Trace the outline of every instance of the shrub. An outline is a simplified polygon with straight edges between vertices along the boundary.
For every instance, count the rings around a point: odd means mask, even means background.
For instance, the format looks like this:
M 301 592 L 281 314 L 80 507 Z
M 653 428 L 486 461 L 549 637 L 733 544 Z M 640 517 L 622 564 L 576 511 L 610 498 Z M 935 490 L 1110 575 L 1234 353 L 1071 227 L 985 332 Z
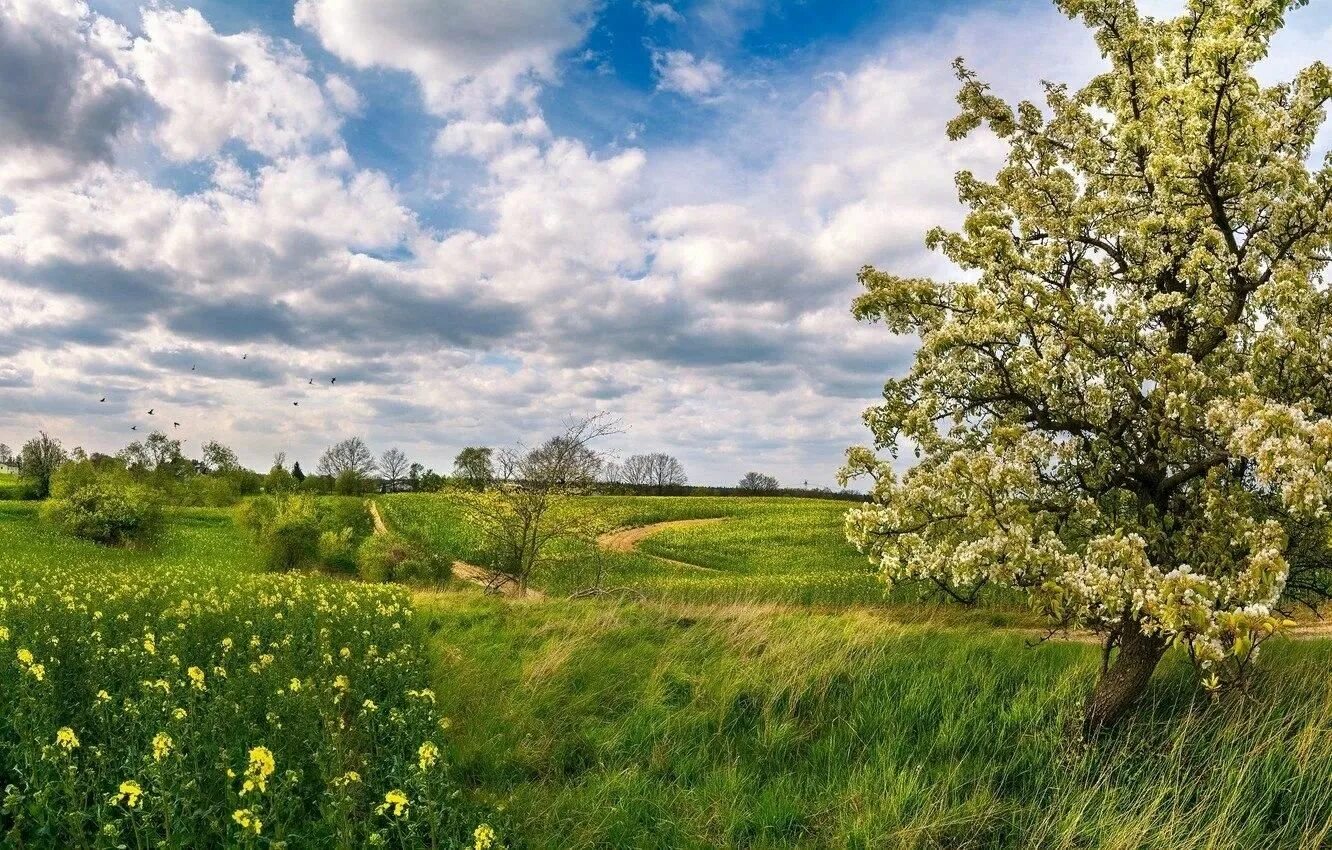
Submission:
M 318 543 L 318 557 L 321 563 L 340 572 L 353 573 L 357 568 L 356 548 L 353 542 L 353 528 L 344 526 L 340 531 L 326 530 L 321 532 Z
M 333 490 L 336 494 L 345 496 L 362 495 L 372 490 L 371 482 L 359 473 L 349 469 L 338 474 L 334 480 Z
M 367 537 L 357 551 L 357 572 L 363 580 L 372 582 L 399 581 L 437 584 L 446 581 L 452 574 L 452 562 L 448 557 L 433 553 L 418 543 L 395 533 L 390 532 Z
M 362 501 L 358 499 L 318 498 L 308 494 L 291 493 L 252 497 L 237 507 L 236 516 L 237 523 L 250 532 L 263 552 L 266 566 L 271 570 L 285 570 L 323 566 L 350 573 L 355 572 L 357 542 L 371 530 L 371 521 Z
M 268 569 L 282 571 L 314 566 L 319 560 L 320 527 L 317 504 L 314 498 L 306 495 L 294 495 L 283 497 L 261 496 L 242 503 L 237 511 L 237 521 L 252 534 L 262 550 L 265 564 Z
M 113 467 L 100 469 L 87 461 L 63 465 L 51 478 L 51 498 L 41 509 L 46 520 L 71 535 L 106 545 L 123 545 L 149 542 L 161 527 L 161 505 L 157 494 L 147 487 L 134 483 L 124 471 Z

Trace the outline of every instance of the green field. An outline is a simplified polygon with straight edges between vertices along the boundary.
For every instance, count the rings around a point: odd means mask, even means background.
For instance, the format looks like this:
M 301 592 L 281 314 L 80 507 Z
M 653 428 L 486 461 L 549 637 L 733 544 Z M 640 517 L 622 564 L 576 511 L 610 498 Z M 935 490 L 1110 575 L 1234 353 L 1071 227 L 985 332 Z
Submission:
M 1099 659 L 1094 644 L 1034 639 L 1023 612 L 1003 603 L 967 612 L 897 590 L 887 599 L 839 537 L 843 503 L 818 500 L 607 497 L 608 524 L 630 526 L 676 519 L 726 517 L 721 522 L 661 531 L 633 553 L 605 553 L 612 581 L 645 597 L 558 598 L 584 578 L 590 551 L 568 550 L 542 582 L 547 599 L 505 600 L 458 581 L 449 590 L 415 592 L 317 576 L 257 574 L 259 554 L 224 511 L 173 510 L 162 539 L 148 549 L 109 549 L 65 538 L 41 523 L 33 503 L 0 504 L 0 650 L 0 766 L 11 789 L 0 813 L 7 844 L 35 847 L 98 846 L 259 846 L 465 846 L 480 822 L 494 823 L 508 848 L 1026 848 L 1197 848 L 1320 847 L 1332 840 L 1332 646 L 1323 641 L 1274 641 L 1250 691 L 1209 703 L 1182 655 L 1168 656 L 1142 710 L 1115 733 L 1086 746 L 1070 733 Z M 446 496 L 400 495 L 377 499 L 387 523 L 461 559 L 480 558 L 456 502 Z M 267 746 L 277 763 L 264 791 L 241 794 L 251 750 Z M 379 810 L 394 789 L 412 800 L 409 817 Z M 422 771 L 419 747 L 437 743 L 440 763 Z M 234 817 L 242 809 L 263 822 L 257 837 Z M 143 793 L 132 807 L 120 787 L 129 780 Z M 78 735 L 71 751 L 56 742 L 63 727 Z M 171 739 L 159 759 L 158 735 Z
M 1320 847 L 1332 838 L 1332 686 L 1328 644 L 1284 642 L 1266 657 L 1267 674 L 1250 694 L 1211 707 L 1200 700 L 1192 670 L 1181 656 L 1169 658 L 1142 711 L 1114 736 L 1087 749 L 1068 734 L 1097 663 L 1097 647 L 1061 641 L 1032 647 L 1026 637 L 985 628 L 900 624 L 867 610 L 820 614 L 758 606 L 602 605 L 557 601 L 511 603 L 468 593 L 442 594 L 417 603 L 429 630 L 442 709 L 454 717 L 463 781 L 506 803 L 513 829 L 529 847 L 1172 848 Z
M 589 584 L 598 559 L 605 568 L 608 585 L 632 590 L 652 600 L 709 604 L 760 603 L 842 607 L 849 605 L 891 607 L 897 619 L 981 619 L 993 624 L 1036 623 L 1016 597 L 989 596 L 984 612 L 970 612 L 946 604 L 939 593 L 920 588 L 901 588 L 888 593 L 865 559 L 845 542 L 841 522 L 850 502 L 822 499 L 650 496 L 582 496 L 581 504 L 596 511 L 607 530 L 680 520 L 721 518 L 717 523 L 664 529 L 640 541 L 636 552 L 623 553 L 577 547 L 561 552 L 548 569 L 533 577 L 537 587 L 560 596 Z M 445 494 L 403 494 L 378 498 L 382 514 L 392 527 L 420 537 L 437 549 L 472 563 L 482 563 L 485 557 L 469 530 L 458 498 Z
M 299 847 L 424 846 L 466 838 L 477 823 L 456 799 L 448 761 L 423 770 L 421 747 L 446 744 L 429 688 L 428 663 L 415 638 L 407 595 L 399 588 L 254 572 L 256 553 L 225 512 L 200 509 L 173 513 L 164 538 L 149 550 L 111 549 L 63 537 L 38 522 L 34 504 L 0 504 L 0 769 L 6 789 L 0 821 L 6 847 L 210 847 L 251 845 Z M 391 791 L 406 795 L 411 807 L 399 814 L 380 808 Z

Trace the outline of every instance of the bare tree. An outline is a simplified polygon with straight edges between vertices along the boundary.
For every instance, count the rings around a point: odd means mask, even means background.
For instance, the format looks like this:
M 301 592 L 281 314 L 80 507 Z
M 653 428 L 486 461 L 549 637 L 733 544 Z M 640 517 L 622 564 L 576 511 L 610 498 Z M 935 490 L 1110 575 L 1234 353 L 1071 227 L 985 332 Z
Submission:
M 773 491 L 779 489 L 779 482 L 775 477 L 762 473 L 752 471 L 745 474 L 737 485 L 741 489 L 760 492 Z
M 500 485 L 465 496 L 469 518 L 483 540 L 493 577 L 492 588 L 512 581 L 523 593 L 535 573 L 548 562 L 551 545 L 560 540 L 591 540 L 601 528 L 597 509 L 572 498 L 595 484 L 604 460 L 591 443 L 619 430 L 619 424 L 603 413 L 570 422 L 562 433 L 533 448 L 518 447 L 499 451 L 494 454 Z
M 379 465 L 384 481 L 385 489 L 388 493 L 395 491 L 398 484 L 405 478 L 409 464 L 406 455 L 400 449 L 393 447 L 385 451 L 381 456 Z
M 350 472 L 359 477 L 365 477 L 375 472 L 378 466 L 370 450 L 361 438 L 354 436 L 343 440 L 326 449 L 319 461 L 317 468 L 318 474 L 337 478 L 341 473 Z
M 628 458 L 621 469 L 622 480 L 628 484 L 653 487 L 659 495 L 666 487 L 683 486 L 688 480 L 683 467 L 675 457 L 661 452 L 634 455 Z

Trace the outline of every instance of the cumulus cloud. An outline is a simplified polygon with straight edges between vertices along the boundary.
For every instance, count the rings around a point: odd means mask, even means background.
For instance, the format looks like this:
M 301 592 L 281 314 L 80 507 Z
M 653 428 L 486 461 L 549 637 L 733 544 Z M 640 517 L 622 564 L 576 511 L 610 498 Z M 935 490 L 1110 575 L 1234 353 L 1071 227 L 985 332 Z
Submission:
M 687 52 L 675 64 L 702 78 L 670 89 L 711 103 L 709 126 L 663 145 L 648 132 L 642 147 L 599 144 L 569 134 L 567 116 L 545 115 L 530 95 L 559 74 L 559 57 L 587 35 L 591 3 L 527 0 L 506 18 L 472 4 L 301 0 L 296 17 L 336 56 L 304 55 L 287 41 L 257 32 L 221 34 L 199 13 L 152 5 L 136 39 L 79 6 L 0 0 L 0 37 L 29 51 L 0 53 L 0 59 L 66 73 L 44 116 L 26 93 L 0 92 L 0 104 L 28 102 L 28 111 L 0 116 L 0 134 L 25 157 L 47 156 L 67 170 L 58 183 L 0 183 L 0 427 L 12 431 L 44 424 L 107 449 L 125 441 L 133 411 L 167 405 L 189 439 L 224 438 L 257 463 L 280 447 L 308 465 L 330 440 L 358 430 L 379 446 L 395 442 L 439 468 L 462 443 L 533 438 L 570 413 L 611 407 L 631 425 L 616 448 L 674 450 L 698 481 L 728 481 L 755 464 L 785 479 L 830 482 L 842 446 L 863 439 L 858 414 L 889 375 L 906 367 L 915 343 L 849 319 L 856 270 L 866 261 L 909 273 L 948 275 L 951 270 L 921 245 L 926 227 L 958 223 L 951 174 L 992 169 L 1003 150 L 982 132 L 959 144 L 944 138 L 955 85 L 946 60 L 961 53 L 1007 97 L 1038 96 L 1041 77 L 1079 82 L 1099 64 L 1086 32 L 1045 6 L 954 15 L 931 30 L 823 56 L 818 65 L 766 70 L 766 87 L 736 89 L 721 99 L 727 71 Z M 467 171 L 446 201 L 459 211 L 452 219 L 365 162 L 340 136 L 343 117 L 363 110 L 370 66 L 415 74 L 430 108 L 436 168 Z M 162 177 L 152 156 L 115 161 L 124 139 L 139 139 L 189 167 L 185 182 Z M 749 15 L 741 0 L 713 0 L 690 7 L 690 21 Z M 108 123 L 85 119 L 84 101 L 128 102 Z M 1288 42 L 1306 53 L 1317 40 Z
M 73 0 L 0 0 L 0 103 L 0 146 L 5 150 L 0 179 L 31 180 L 68 176 L 90 162 L 111 162 L 117 139 L 128 130 L 143 100 L 134 80 L 122 68 L 123 49 L 129 35 L 108 19 L 91 13 L 84 3 Z
M 295 7 L 295 22 L 315 33 L 326 49 L 359 68 L 386 67 L 413 73 L 431 109 L 444 115 L 458 112 L 489 113 L 515 99 L 530 102 L 536 93 L 535 84 L 554 76 L 556 57 L 580 43 L 591 25 L 596 4 L 591 0 L 516 0 L 499 7 L 463 0 L 388 0 L 369 4 L 356 0 L 298 0 Z
M 310 67 L 295 45 L 252 32 L 221 36 L 196 9 L 151 8 L 143 13 L 143 36 L 136 39 L 130 52 L 131 65 L 166 116 L 157 130 L 163 151 L 175 159 L 192 159 L 215 154 L 229 139 L 236 139 L 258 153 L 271 157 L 306 150 L 312 142 L 334 139 L 340 122 L 334 103 L 352 104 L 355 93 L 349 85 L 333 83 L 328 96 L 309 75 Z
M 658 90 L 673 92 L 692 98 L 703 99 L 716 94 L 725 80 L 725 70 L 721 64 L 710 59 L 697 57 L 688 51 L 677 50 L 653 50 L 652 57 L 654 71 L 658 76 Z

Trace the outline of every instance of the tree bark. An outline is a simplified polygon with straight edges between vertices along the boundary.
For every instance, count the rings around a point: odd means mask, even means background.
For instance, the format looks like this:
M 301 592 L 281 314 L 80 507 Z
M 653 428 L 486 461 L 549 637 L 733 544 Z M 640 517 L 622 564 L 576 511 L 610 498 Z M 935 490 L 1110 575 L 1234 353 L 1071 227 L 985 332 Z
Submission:
M 1164 637 L 1144 635 L 1135 624 L 1129 623 L 1120 637 L 1119 650 L 1114 660 L 1102 674 L 1087 702 L 1083 727 L 1084 735 L 1090 737 L 1119 721 L 1143 692 L 1168 645 Z

